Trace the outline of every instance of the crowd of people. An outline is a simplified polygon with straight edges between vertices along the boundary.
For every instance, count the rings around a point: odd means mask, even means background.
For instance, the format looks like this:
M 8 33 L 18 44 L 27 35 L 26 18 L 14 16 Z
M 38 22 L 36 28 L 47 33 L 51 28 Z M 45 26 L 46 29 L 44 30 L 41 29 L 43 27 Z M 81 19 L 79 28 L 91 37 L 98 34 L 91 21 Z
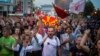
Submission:
M 100 27 L 95 29 L 91 29 L 88 27 L 91 27 L 86 25 L 89 23 L 85 23 L 88 21 L 85 19 L 72 19 L 60 20 L 61 18 L 57 21 L 57 27 L 53 26 L 44 25 L 41 20 L 41 17 L 25 16 L 21 17 L 17 16 L 8 16 L 6 17 L 0 16 L 0 56 L 100 56 Z

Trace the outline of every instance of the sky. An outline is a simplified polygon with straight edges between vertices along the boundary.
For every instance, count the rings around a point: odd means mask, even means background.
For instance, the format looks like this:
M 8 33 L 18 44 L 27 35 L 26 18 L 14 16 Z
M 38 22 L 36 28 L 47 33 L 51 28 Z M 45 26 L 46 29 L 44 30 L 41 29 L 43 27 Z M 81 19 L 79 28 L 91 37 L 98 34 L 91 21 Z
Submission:
M 53 0 L 35 0 L 35 2 L 34 2 L 36 6 L 40 6 L 46 4 L 53 4 L 51 3 L 55 1 Z M 91 0 L 93 3 L 95 7 L 96 8 L 100 8 L 100 0 Z
M 40 7 L 42 5 L 47 4 L 51 4 L 55 1 L 53 0 L 35 0 L 35 3 L 34 1 L 35 6 L 39 6 Z
M 100 8 L 100 0 L 91 0 L 96 8 Z

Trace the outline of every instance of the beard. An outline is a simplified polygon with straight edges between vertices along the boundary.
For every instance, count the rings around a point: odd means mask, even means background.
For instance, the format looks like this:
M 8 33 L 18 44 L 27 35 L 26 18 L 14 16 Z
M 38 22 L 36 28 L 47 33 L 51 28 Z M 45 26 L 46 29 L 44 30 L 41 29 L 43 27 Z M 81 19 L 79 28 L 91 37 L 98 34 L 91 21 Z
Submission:
M 48 34 L 48 37 L 52 38 L 54 34 Z

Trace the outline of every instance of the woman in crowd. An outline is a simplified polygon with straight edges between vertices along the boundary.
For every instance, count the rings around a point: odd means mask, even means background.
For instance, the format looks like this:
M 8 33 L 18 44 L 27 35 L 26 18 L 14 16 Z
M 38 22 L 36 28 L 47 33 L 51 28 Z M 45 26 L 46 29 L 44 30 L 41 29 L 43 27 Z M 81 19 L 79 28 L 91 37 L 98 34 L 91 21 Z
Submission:
M 82 39 L 82 35 L 80 35 L 76 38 L 74 46 L 73 45 L 70 49 L 70 55 L 68 56 L 88 56 L 88 53 L 86 51 L 88 50 L 83 49 L 80 44 L 80 43 Z
M 91 48 L 90 51 L 90 55 L 88 56 L 100 56 L 100 27 L 97 31 L 97 34 L 95 38 L 96 38 L 96 40 L 94 44 Z
M 32 53 L 31 55 L 33 48 L 34 47 L 30 45 L 30 36 L 28 35 L 23 35 L 22 38 L 22 45 L 16 44 L 13 48 L 14 51 L 18 51 L 19 52 L 18 56 L 32 56 Z
M 33 47 L 33 51 L 32 52 L 33 56 L 42 56 L 42 47 L 40 43 L 39 43 L 41 40 L 42 36 L 37 34 L 38 30 L 37 32 L 37 29 L 34 29 L 30 32 L 32 33 L 31 36 L 32 37 L 31 44 Z
M 21 45 L 22 44 L 21 39 L 21 35 L 20 28 L 17 28 L 17 26 L 14 30 L 14 34 L 12 35 L 16 41 L 16 46 L 17 44 Z M 20 53 L 18 51 L 14 51 L 14 56 L 20 56 L 18 54 Z
M 100 38 L 95 37 L 97 38 L 93 45 L 92 45 L 90 49 L 87 45 L 85 45 L 88 39 L 88 35 L 90 32 L 90 30 L 87 30 L 84 35 L 82 39 L 80 45 L 81 45 L 81 49 L 82 47 L 84 51 L 85 50 L 87 53 L 91 53 L 87 56 L 100 56 Z M 99 34 L 98 32 L 97 35 Z
M 96 40 L 94 44 L 90 50 L 90 52 L 89 56 L 100 56 L 100 39 Z

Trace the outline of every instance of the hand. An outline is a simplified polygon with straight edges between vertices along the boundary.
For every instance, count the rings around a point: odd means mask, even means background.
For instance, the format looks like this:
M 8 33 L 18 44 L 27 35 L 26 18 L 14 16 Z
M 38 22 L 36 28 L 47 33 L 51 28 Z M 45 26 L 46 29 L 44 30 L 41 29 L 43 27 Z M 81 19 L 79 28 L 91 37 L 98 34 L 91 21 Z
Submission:
M 89 34 L 90 33 L 90 29 L 86 29 L 88 30 L 85 30 L 85 34 Z
M 47 38 L 48 36 L 49 35 L 45 33 L 44 36 L 44 38 Z
M 81 29 L 81 26 L 79 25 L 76 27 L 79 29 Z

